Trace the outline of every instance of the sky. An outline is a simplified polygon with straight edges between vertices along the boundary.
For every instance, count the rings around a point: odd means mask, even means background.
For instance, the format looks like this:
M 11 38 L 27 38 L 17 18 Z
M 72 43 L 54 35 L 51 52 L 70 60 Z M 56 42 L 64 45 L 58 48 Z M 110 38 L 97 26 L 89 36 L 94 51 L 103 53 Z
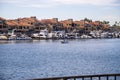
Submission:
M 13 19 L 26 17 L 35 16 L 39 19 L 45 19 L 58 18 L 60 20 L 64 20 L 68 19 L 79 20 L 86 18 L 92 19 L 94 21 L 98 20 L 103 21 L 103 20 L 110 21 L 110 24 L 114 24 L 116 20 L 117 21 L 120 22 L 120 0 L 0 0 L 0 17 L 2 17 L 8 19 Z

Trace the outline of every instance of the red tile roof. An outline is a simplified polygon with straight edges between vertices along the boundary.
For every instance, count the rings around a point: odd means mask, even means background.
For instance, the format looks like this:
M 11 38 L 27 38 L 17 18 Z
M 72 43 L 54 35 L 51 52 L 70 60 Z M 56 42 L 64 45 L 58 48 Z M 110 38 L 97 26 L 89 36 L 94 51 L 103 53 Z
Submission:
M 6 20 L 4 18 L 0 17 L 0 20 Z

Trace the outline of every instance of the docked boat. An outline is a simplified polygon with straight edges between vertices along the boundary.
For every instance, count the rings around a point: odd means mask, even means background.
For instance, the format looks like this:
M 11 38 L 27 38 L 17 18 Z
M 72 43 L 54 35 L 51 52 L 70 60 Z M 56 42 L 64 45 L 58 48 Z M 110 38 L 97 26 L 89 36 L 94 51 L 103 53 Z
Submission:
M 32 40 L 32 38 L 30 37 L 17 37 L 16 40 Z
M 32 38 L 24 34 L 23 34 L 19 36 L 16 35 L 12 33 L 10 37 L 9 36 L 8 40 L 32 40 Z
M 0 40 L 7 40 L 7 37 L 3 35 L 0 35 Z

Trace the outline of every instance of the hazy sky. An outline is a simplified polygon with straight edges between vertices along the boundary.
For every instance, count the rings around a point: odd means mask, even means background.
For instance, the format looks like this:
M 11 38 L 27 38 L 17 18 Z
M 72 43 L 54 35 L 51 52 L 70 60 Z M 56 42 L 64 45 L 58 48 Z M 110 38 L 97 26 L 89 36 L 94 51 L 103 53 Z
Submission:
M 0 17 L 6 18 L 9 19 L 13 19 L 21 17 L 26 17 L 35 16 L 39 19 L 55 18 L 59 18 L 59 20 L 62 20 L 72 18 L 75 20 L 80 20 L 86 18 L 84 17 L 94 20 L 106 20 L 111 22 L 111 24 L 115 22 L 116 21 L 120 21 L 120 0 L 0 0 Z

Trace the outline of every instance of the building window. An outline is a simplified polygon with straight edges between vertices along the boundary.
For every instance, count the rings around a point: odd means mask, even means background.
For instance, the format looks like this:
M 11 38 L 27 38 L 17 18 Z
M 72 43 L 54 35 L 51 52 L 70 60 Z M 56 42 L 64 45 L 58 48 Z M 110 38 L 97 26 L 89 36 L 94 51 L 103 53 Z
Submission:
M 30 24 L 33 25 L 33 23 Z
M 3 26 L 3 28 L 8 28 L 5 26 Z
M 2 28 L 1 24 L 0 27 L 1 28 Z
M 22 26 L 19 26 L 19 29 L 22 29 Z

